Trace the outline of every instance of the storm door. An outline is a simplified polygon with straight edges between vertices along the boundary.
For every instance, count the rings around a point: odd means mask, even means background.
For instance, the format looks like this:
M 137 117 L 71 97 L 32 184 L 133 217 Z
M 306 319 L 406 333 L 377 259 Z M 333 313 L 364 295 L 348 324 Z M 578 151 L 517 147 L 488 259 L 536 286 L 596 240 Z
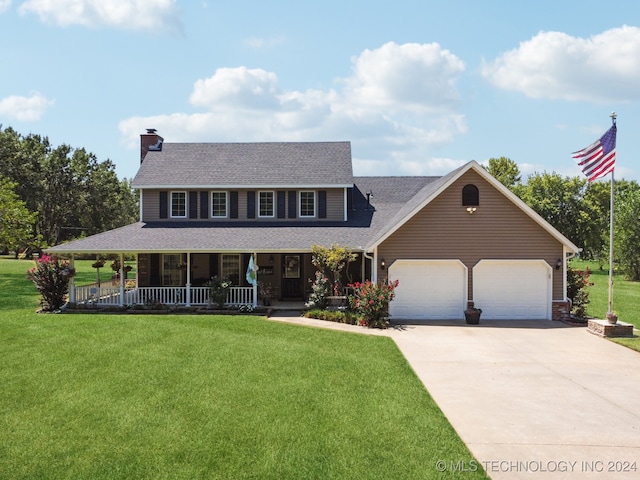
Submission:
M 303 267 L 302 256 L 298 255 L 283 255 L 282 262 L 283 267 L 282 286 L 282 299 L 302 299 L 304 290 L 303 287 Z

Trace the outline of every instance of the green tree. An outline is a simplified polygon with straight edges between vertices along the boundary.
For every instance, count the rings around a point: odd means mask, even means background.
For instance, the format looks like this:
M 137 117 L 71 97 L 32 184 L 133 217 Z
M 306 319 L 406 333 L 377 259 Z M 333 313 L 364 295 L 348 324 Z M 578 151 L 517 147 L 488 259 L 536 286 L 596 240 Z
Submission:
M 506 157 L 502 157 L 498 158 L 491 158 L 488 160 L 488 164 L 485 168 L 488 172 L 504 185 L 511 190 L 521 183 L 521 172 L 516 162 Z
M 65 144 L 54 148 L 50 144 L 48 138 L 33 134 L 23 137 L 10 127 L 3 130 L 0 125 L 0 174 L 17 184 L 15 192 L 25 203 L 29 211 L 39 213 L 31 235 L 39 240 L 41 247 L 54 244 L 82 235 L 90 235 L 135 222 L 138 214 L 138 197 L 132 189 L 130 180 L 119 180 L 115 172 L 115 165 L 109 160 L 99 162 L 96 156 L 82 148 L 75 149 Z
M 573 242 L 580 246 L 584 238 L 583 233 L 586 223 L 591 222 L 591 215 L 583 210 L 583 198 L 587 180 L 577 177 L 563 177 L 556 173 L 546 173 L 534 174 L 529 177 L 527 183 L 519 192 L 522 199 L 540 215 Z
M 638 220 L 640 217 L 640 188 L 636 182 L 625 185 L 625 187 L 616 197 L 614 212 L 615 216 L 615 234 L 614 239 L 615 249 L 614 253 L 629 280 L 636 281 L 640 281 L 640 223 Z
M 1 176 L 0 177 L 0 246 L 14 252 L 17 257 L 20 250 L 28 246 L 33 234 L 33 225 L 35 221 L 36 214 L 29 212 L 25 204 L 14 191 L 16 184 Z

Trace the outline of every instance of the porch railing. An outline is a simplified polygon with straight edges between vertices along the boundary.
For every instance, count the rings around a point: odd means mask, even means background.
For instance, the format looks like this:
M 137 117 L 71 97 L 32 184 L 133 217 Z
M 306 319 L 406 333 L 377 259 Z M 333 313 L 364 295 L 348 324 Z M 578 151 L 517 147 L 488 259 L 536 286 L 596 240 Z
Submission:
M 136 287 L 125 289 L 122 304 L 129 305 L 155 303 L 170 305 L 184 305 L 188 304 L 196 306 L 208 304 L 210 290 L 206 287 L 190 287 L 190 302 L 187 302 L 187 287 Z M 109 305 L 116 306 L 121 304 L 120 297 L 121 292 L 119 288 L 87 286 L 77 286 L 75 290 L 75 300 L 77 304 L 92 305 Z M 231 287 L 226 300 L 225 304 L 230 306 L 239 305 L 254 304 L 253 287 Z

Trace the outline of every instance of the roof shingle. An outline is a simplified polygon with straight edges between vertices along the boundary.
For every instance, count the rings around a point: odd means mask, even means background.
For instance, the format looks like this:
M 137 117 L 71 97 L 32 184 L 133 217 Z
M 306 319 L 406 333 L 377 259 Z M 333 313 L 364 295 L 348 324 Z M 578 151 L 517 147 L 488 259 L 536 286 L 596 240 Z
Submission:
M 277 143 L 164 143 L 161 151 L 149 151 L 141 165 L 133 181 L 133 188 L 162 188 L 181 187 L 186 188 L 247 186 L 262 187 L 270 186 L 311 187 L 347 186 L 353 184 L 353 178 L 350 142 L 315 142 Z

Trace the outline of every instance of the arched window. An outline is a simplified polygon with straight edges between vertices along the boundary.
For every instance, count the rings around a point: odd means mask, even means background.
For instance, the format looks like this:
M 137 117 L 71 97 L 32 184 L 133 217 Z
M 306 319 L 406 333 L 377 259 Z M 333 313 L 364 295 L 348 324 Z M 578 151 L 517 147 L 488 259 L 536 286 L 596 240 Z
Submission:
M 479 206 L 479 190 L 474 184 L 468 184 L 463 187 L 462 192 L 462 206 Z

